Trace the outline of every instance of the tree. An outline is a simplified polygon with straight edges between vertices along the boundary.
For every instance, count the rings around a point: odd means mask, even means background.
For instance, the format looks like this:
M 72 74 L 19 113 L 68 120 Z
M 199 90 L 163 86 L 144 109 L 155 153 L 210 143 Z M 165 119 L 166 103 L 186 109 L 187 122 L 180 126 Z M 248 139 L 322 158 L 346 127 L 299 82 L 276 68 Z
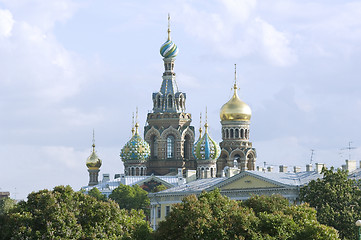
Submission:
M 118 205 L 112 201 L 100 201 L 92 197 L 79 192 L 74 192 L 70 186 L 55 187 L 53 191 L 45 190 L 34 192 L 28 195 L 28 201 L 23 201 L 19 203 L 3 217 L 0 227 L 0 239 L 147 239 L 150 234 L 150 228 L 144 219 L 144 215 L 140 212 L 134 210 L 130 212 L 120 209 Z
M 237 202 L 221 195 L 219 190 L 203 193 L 198 197 L 192 195 L 185 197 L 181 203 L 174 206 L 164 222 L 160 222 L 159 227 L 155 233 L 155 238 L 164 239 L 225 239 L 270 240 L 289 239 L 293 240 L 310 239 L 320 240 L 339 239 L 336 229 L 318 223 L 316 217 L 316 211 L 305 204 L 299 206 L 289 205 L 289 201 L 280 196 L 262 197 L 255 196 L 244 202 Z
M 301 188 L 300 193 L 300 200 L 308 203 L 317 210 L 317 218 L 319 222 L 333 227 L 338 230 L 341 238 L 344 239 L 357 239 L 357 228 L 354 223 L 361 217 L 361 190 L 359 189 L 358 182 L 348 178 L 348 172 L 340 169 L 336 171 L 332 168 L 328 170 L 324 168 L 322 172 L 324 176 L 322 179 L 312 180 L 308 185 Z
M 165 185 L 161 184 L 157 186 L 152 190 L 153 193 L 162 191 L 168 189 Z
M 106 201 L 107 200 L 107 196 L 101 193 L 99 189 L 95 187 L 91 189 L 88 193 L 88 195 L 93 197 L 97 199 L 98 200 L 102 201 Z
M 0 199 L 0 215 L 2 215 L 7 213 L 16 205 L 16 201 L 15 200 L 8 197 Z
M 109 196 L 109 198 L 113 200 L 117 203 L 118 203 L 120 208 L 129 210 L 134 209 L 139 210 L 143 210 L 146 214 L 148 216 L 150 211 L 149 210 L 150 201 L 148 197 L 148 193 L 137 185 L 130 186 L 121 184 L 115 189 L 112 192 Z

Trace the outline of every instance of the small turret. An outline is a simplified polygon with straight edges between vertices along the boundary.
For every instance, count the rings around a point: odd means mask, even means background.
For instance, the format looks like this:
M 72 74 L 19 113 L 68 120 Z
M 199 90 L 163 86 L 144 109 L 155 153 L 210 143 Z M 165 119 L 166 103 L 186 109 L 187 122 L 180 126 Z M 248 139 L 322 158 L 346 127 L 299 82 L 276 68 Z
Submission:
M 97 155 L 95 151 L 95 146 L 94 129 L 93 131 L 93 137 L 92 152 L 91 154 L 88 158 L 86 162 L 86 165 L 88 169 L 89 175 L 89 186 L 93 186 L 98 184 L 98 176 L 102 162 Z

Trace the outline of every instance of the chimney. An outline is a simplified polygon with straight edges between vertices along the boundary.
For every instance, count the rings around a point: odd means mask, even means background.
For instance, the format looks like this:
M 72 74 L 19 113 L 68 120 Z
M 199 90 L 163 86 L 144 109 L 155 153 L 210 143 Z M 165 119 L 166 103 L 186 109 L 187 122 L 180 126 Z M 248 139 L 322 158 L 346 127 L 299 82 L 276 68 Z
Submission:
M 346 171 L 347 169 L 350 173 L 351 172 L 357 169 L 356 163 L 357 164 L 355 160 L 346 160 Z
M 313 167 L 312 164 L 307 164 L 306 167 L 306 171 L 309 172 L 313 171 Z
M 236 168 L 229 168 L 226 174 L 226 178 L 227 176 L 228 178 L 233 176 L 239 173 L 240 171 L 240 169 Z
M 301 171 L 301 167 L 298 166 L 294 166 L 294 173 L 297 173 Z
M 319 173 L 321 173 L 323 167 L 326 167 L 326 165 L 322 163 L 317 163 L 314 165 L 316 165 L 315 167 L 315 171 Z
M 269 172 L 273 172 L 273 168 L 274 167 L 270 166 L 268 167 L 267 168 L 268 173 Z
M 103 174 L 103 177 L 102 182 L 105 182 L 110 181 L 110 175 L 108 174 Z
M 287 166 L 283 165 L 280 165 L 279 168 L 279 172 L 287 172 Z
M 186 181 L 187 183 L 192 181 L 196 180 L 196 170 L 186 170 Z
M 178 179 L 178 185 L 180 185 L 184 183 L 183 173 L 183 169 L 182 168 L 178 168 L 178 175 L 177 173 Z

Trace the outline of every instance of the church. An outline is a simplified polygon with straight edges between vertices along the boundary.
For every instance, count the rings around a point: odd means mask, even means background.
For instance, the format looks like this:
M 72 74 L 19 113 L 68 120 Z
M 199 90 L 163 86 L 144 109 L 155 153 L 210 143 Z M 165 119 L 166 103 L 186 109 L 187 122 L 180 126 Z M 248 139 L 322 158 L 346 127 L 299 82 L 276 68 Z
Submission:
M 220 110 L 220 117 L 222 128 L 222 142 L 218 144 L 211 137 L 208 132 L 207 115 L 203 130 L 201 126 L 198 134 L 192 124 L 192 115 L 186 111 L 186 104 L 187 96 L 185 92 L 179 91 L 174 70 L 176 57 L 178 53 L 178 48 L 171 38 L 171 32 L 168 21 L 167 39 L 160 49 L 160 54 L 163 58 L 164 68 L 160 90 L 152 94 L 153 110 L 148 114 L 143 138 L 140 134 L 138 121 L 133 119 L 132 137 L 121 150 L 120 157 L 124 164 L 124 174 L 117 174 L 115 178 L 123 178 L 124 183 L 128 180 L 134 178 L 143 180 L 151 176 L 158 181 L 166 181 L 172 185 L 176 182 L 179 184 L 191 180 L 226 176 L 227 172 L 235 167 L 240 171 L 255 170 L 256 158 L 256 150 L 252 145 L 250 138 L 251 108 L 239 98 L 237 93 L 236 68 L 233 88 L 234 92 L 232 97 L 223 106 Z M 89 174 L 89 186 L 99 185 L 98 174 L 102 163 L 95 151 L 95 147 L 93 143 L 93 150 L 86 163 Z M 108 180 L 108 187 L 112 185 L 108 175 L 104 174 L 102 183 Z
M 132 186 L 136 184 L 145 190 L 149 192 L 151 215 L 150 220 L 152 227 L 156 229 L 159 222 L 165 219 L 173 204 L 181 202 L 184 197 L 190 194 L 199 194 L 203 191 L 210 191 L 216 188 L 220 189 L 221 193 L 235 200 L 243 200 L 248 198 L 253 194 L 260 194 L 265 195 L 280 194 L 292 202 L 298 203 L 299 188 L 310 181 L 322 177 L 320 173 L 325 165 L 316 163 L 314 171 L 311 164 L 306 165 L 306 171 L 301 171 L 300 167 L 295 166 L 289 171 L 286 166 L 281 165 L 278 172 L 273 171 L 273 167 L 261 168 L 256 166 L 257 153 L 250 139 L 250 129 L 252 112 L 250 107 L 238 97 L 238 89 L 236 67 L 234 74 L 234 78 L 224 82 L 233 82 L 233 96 L 229 99 L 224 99 L 224 104 L 219 110 L 220 116 L 222 142 L 217 143 L 211 138 L 206 113 L 204 126 L 201 122 L 198 132 L 192 124 L 192 115 L 186 111 L 187 93 L 179 91 L 176 80 L 175 62 L 178 51 L 177 45 L 172 41 L 168 18 L 168 34 L 166 42 L 161 45 L 160 51 L 164 64 L 164 70 L 159 91 L 152 93 L 153 110 L 148 114 L 142 137 L 138 120 L 138 111 L 133 119 L 132 138 L 121 148 L 120 157 L 124 165 L 124 174 L 115 174 L 114 179 L 110 179 L 109 174 L 103 174 L 103 178 L 99 181 L 99 173 L 102 162 L 96 153 L 94 141 L 92 152 L 86 162 L 89 174 L 89 184 L 82 189 L 86 192 L 95 187 L 107 196 L 121 184 Z M 356 166 L 356 162 L 350 160 L 346 167 L 350 170 Z M 167 189 L 159 192 L 154 192 L 155 187 L 162 185 Z

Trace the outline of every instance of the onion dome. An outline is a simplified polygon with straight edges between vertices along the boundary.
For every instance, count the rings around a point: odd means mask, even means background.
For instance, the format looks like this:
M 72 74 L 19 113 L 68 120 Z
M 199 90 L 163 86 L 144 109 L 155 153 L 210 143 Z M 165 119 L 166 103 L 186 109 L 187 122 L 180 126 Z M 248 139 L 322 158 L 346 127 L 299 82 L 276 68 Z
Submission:
M 168 17 L 168 38 L 166 42 L 161 46 L 160 50 L 160 54 L 165 58 L 173 58 L 177 56 L 178 52 L 178 48 L 171 40 L 170 31 L 171 33 L 170 26 L 170 22 L 169 24 L 170 18 L 169 14 Z
M 130 160 L 135 160 L 144 161 L 148 160 L 148 159 L 150 155 L 150 147 L 148 143 L 141 138 L 138 132 L 138 128 L 139 126 L 137 122 L 135 125 L 136 128 L 135 132 L 132 137 L 125 145 L 122 149 L 120 155 L 122 159 L 123 162 Z
M 88 158 L 86 162 L 86 166 L 90 169 L 99 169 L 101 167 L 102 163 L 102 161 L 100 160 L 95 152 L 95 145 L 94 142 L 92 146 L 93 148 L 91 155 Z
M 205 132 L 203 136 L 198 140 L 194 146 L 194 149 L 193 153 L 197 161 L 198 160 L 215 160 L 219 157 L 220 153 L 220 149 L 217 143 L 209 136 L 208 131 L 208 125 L 206 122 L 205 127 Z
M 173 58 L 177 56 L 178 52 L 178 47 L 169 39 L 161 46 L 160 50 L 160 54 L 165 58 Z
M 251 117 L 251 108 L 244 102 L 238 97 L 237 90 L 237 86 L 235 82 L 234 87 L 234 93 L 232 97 L 227 103 L 222 106 L 220 113 L 220 117 L 222 121 L 250 121 Z

